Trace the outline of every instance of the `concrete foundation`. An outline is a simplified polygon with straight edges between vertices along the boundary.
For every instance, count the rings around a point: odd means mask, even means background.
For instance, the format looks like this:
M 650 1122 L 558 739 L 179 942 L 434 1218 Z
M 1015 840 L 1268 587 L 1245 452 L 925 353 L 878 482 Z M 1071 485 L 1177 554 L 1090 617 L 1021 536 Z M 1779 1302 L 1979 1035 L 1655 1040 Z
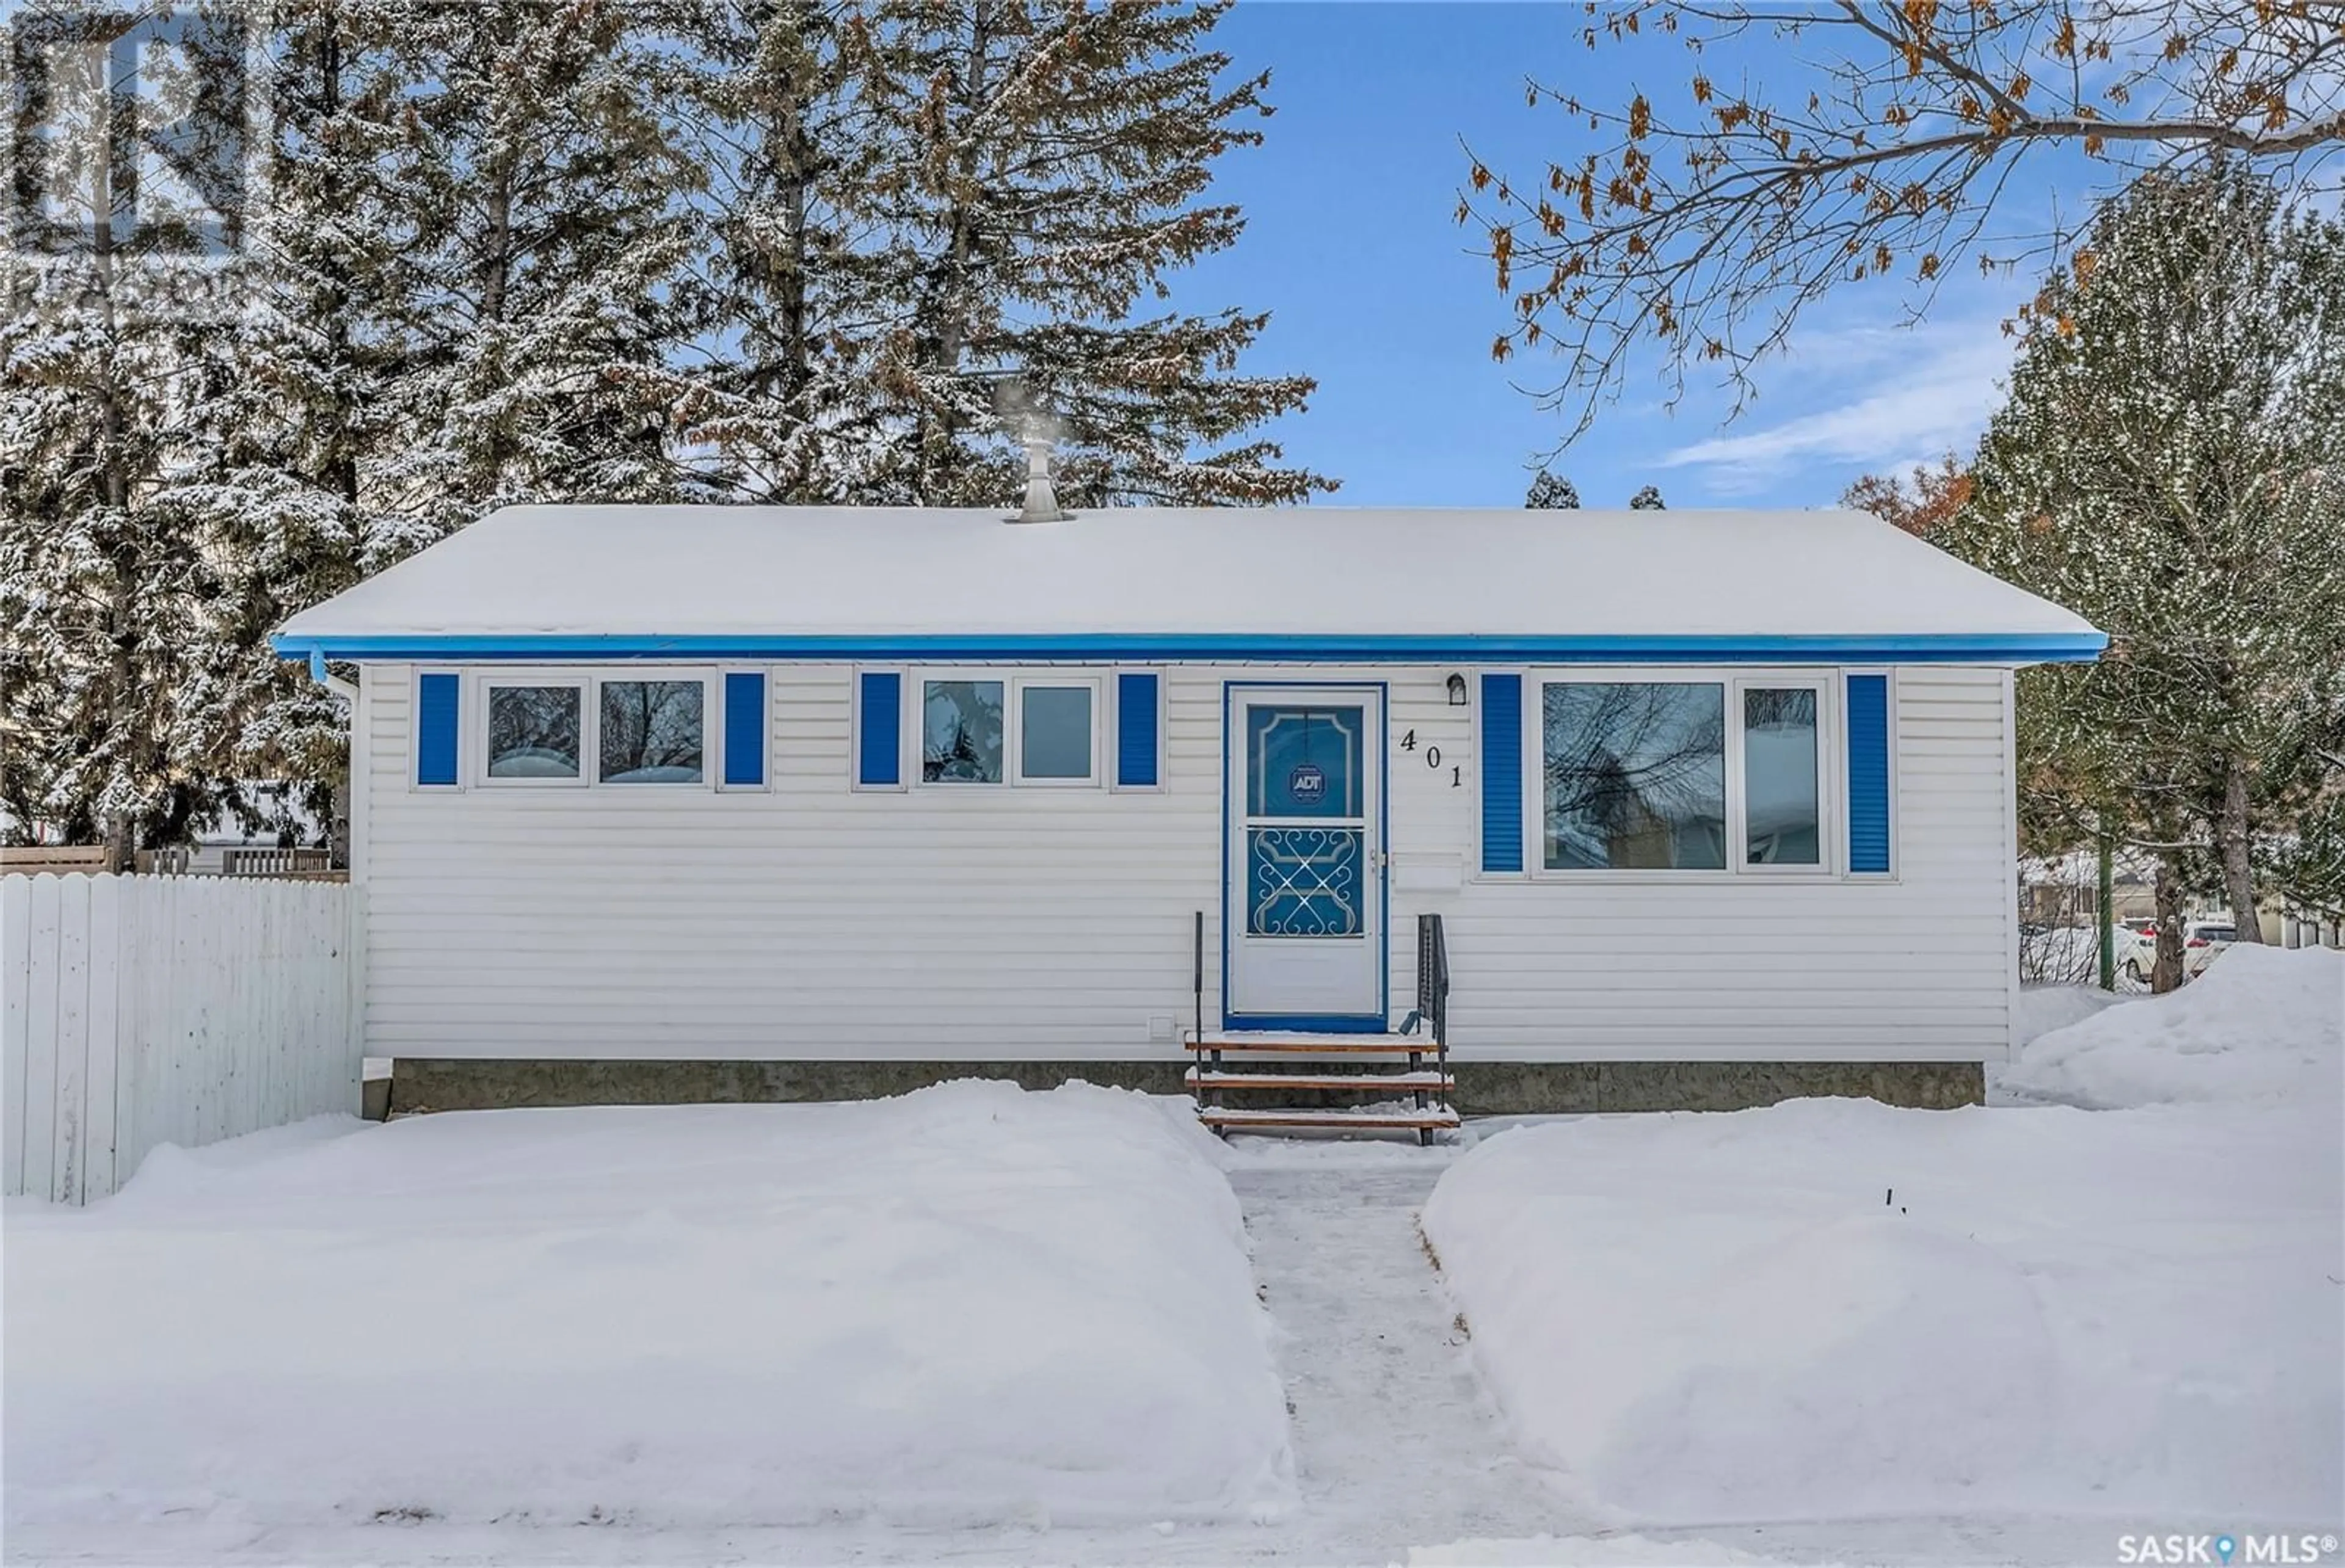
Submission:
M 1186 1061 L 1044 1062 L 609 1060 L 399 1058 L 391 1079 L 389 1114 L 545 1106 L 807 1101 L 881 1098 L 964 1077 L 1002 1078 L 1039 1090 L 1073 1078 L 1163 1094 L 1182 1094 Z M 1455 1062 L 1457 1108 L 1466 1115 L 1741 1109 L 1808 1097 L 1869 1098 L 1900 1107 L 1942 1109 L 1984 1102 L 1984 1072 L 1978 1063 L 1701 1062 L 1522 1063 Z

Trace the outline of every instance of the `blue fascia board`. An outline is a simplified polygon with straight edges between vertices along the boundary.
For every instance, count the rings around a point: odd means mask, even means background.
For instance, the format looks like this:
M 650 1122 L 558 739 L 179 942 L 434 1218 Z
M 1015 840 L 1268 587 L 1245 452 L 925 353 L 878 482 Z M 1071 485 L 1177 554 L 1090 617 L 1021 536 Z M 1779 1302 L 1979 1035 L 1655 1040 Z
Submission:
M 274 636 L 271 645 L 281 657 L 347 661 L 914 660 L 964 662 L 1020 660 L 1508 663 L 2018 663 L 2092 662 L 2106 648 L 2106 634 L 2089 632 L 2043 633 L 1785 635 L 1413 636 L 1371 634 L 1165 633 L 920 634 L 883 636 L 573 634 Z

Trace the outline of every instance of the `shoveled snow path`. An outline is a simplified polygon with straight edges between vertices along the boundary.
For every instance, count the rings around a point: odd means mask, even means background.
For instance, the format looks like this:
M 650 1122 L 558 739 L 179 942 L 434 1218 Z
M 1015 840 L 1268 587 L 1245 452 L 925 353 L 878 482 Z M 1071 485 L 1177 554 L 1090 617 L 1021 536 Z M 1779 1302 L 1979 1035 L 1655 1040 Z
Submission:
M 1240 1152 L 1229 1175 L 1245 1213 L 1257 1280 L 1280 1333 L 1275 1349 L 1288 1399 L 1304 1510 L 1361 1561 L 1401 1561 L 1413 1543 L 1567 1533 L 1586 1524 L 1539 1472 L 1519 1461 L 1467 1355 L 1466 1336 L 1422 1242 L 1416 1219 L 1451 1151 L 1395 1148 L 1387 1160 L 1362 1149 L 1303 1146 L 1254 1161 Z

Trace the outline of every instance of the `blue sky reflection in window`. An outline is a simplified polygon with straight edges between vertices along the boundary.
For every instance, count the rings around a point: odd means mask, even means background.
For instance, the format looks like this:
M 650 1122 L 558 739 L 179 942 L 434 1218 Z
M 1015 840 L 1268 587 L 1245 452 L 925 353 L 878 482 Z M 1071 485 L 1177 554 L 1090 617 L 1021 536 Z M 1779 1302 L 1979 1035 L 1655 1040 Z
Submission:
M 1004 727 L 1004 684 L 998 681 L 925 681 L 924 684 L 922 774 L 924 782 L 951 784 L 997 784 L 1002 781 Z

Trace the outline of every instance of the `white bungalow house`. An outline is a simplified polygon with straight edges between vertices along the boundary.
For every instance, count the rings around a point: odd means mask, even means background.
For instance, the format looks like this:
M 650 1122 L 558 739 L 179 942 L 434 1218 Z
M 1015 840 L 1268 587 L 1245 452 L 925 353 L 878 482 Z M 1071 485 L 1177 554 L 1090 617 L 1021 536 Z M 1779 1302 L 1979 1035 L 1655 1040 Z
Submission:
M 393 1098 L 405 1107 L 873 1093 L 970 1072 L 1178 1087 L 1196 1049 L 1224 1068 L 1283 1045 L 1337 1071 L 1341 1046 L 1425 1049 L 1419 952 L 1447 960 L 1446 1064 L 1466 1111 L 1738 1105 L 1819 1091 L 1959 1104 L 2008 1049 L 2016 967 L 2012 672 L 2029 662 L 2093 659 L 2106 639 L 2076 617 L 1859 512 L 1117 509 L 1030 523 L 997 511 L 557 506 L 505 510 L 287 623 L 276 642 L 285 656 L 355 664 L 350 873 L 365 901 L 367 1051 L 399 1059 Z

